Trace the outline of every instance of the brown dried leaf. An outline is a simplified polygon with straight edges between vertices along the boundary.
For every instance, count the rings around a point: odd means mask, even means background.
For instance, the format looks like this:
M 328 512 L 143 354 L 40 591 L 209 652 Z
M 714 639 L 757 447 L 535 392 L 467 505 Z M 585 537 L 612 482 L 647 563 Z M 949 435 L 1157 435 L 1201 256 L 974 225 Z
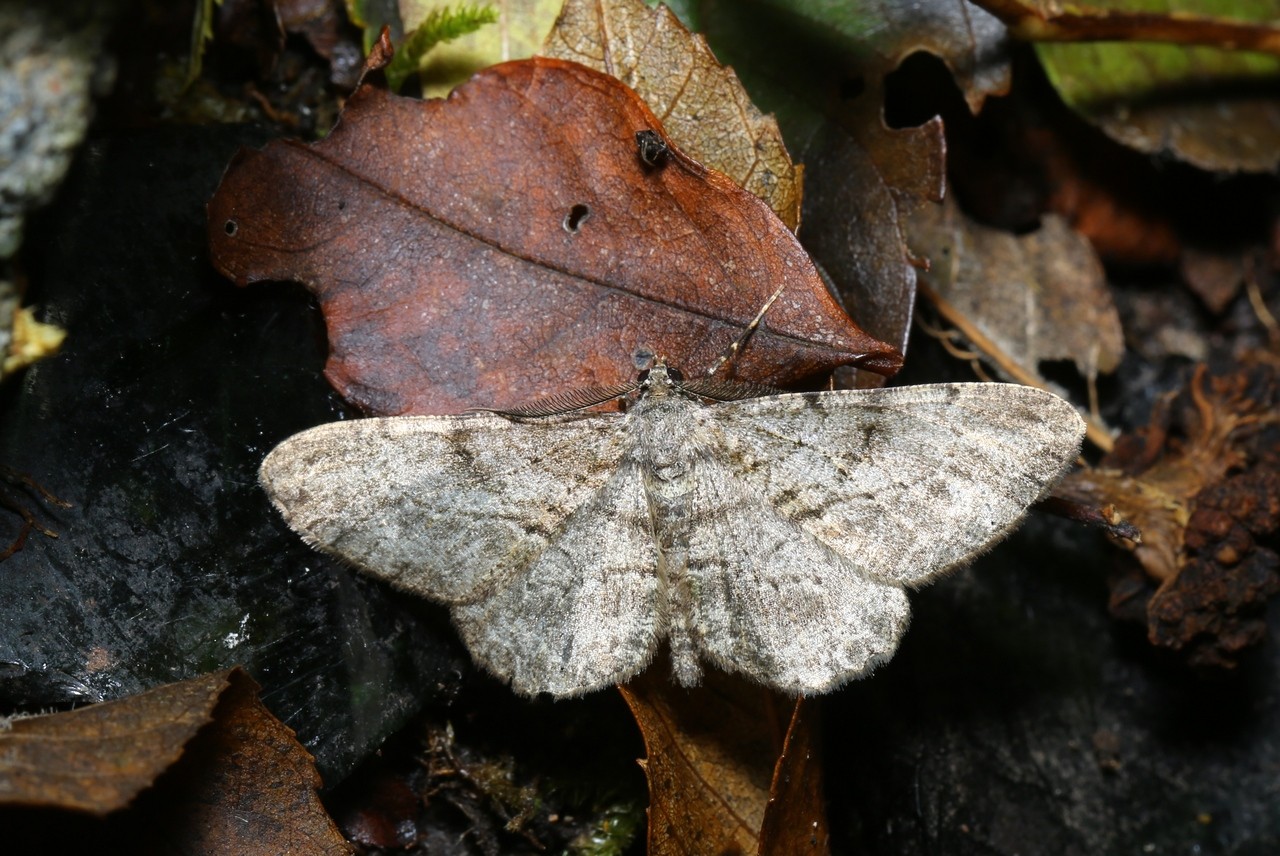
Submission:
M 417 102 L 365 85 L 350 98 L 340 124 L 325 140 L 310 146 L 286 140 L 236 156 L 208 208 L 213 263 L 240 284 L 269 279 L 302 280 L 318 295 L 328 323 L 332 353 L 325 373 L 346 399 L 379 414 L 451 412 L 477 406 L 508 408 L 566 389 L 632 381 L 634 356 L 661 352 L 691 375 L 708 370 L 781 284 L 787 287 L 733 366 L 739 378 L 781 386 L 849 363 L 889 374 L 901 363 L 897 352 L 858 330 L 838 306 L 797 240 L 759 199 L 687 157 L 671 142 L 663 162 L 649 167 L 639 156 L 635 134 L 662 126 L 640 99 L 616 79 L 572 63 L 540 58 L 486 69 L 444 101 Z
M 1075 500 L 1112 505 L 1143 532 L 1142 544 L 1125 544 L 1141 566 L 1112 582 L 1111 609 L 1116 616 L 1146 622 L 1151 643 L 1180 652 L 1198 666 L 1231 667 L 1242 650 L 1264 638 L 1266 601 L 1280 592 L 1280 557 L 1265 544 L 1280 530 L 1280 368 L 1271 358 L 1257 357 L 1218 372 L 1201 364 L 1184 389 L 1160 402 L 1148 426 L 1122 438 L 1098 467 L 1071 473 L 1056 492 Z
M 0 732 L 0 804 L 65 808 L 103 816 L 126 806 L 179 758 L 188 742 L 212 717 L 214 706 L 228 686 L 228 674 L 223 672 L 164 686 L 130 697 L 58 714 L 14 719 L 6 730 Z
M 909 4 L 880 2 L 828 3 L 779 2 L 775 0 L 741 9 L 735 4 L 702 4 L 700 9 L 710 41 L 718 49 L 731 44 L 734 55 L 751 42 L 764 49 L 762 37 L 775 36 L 783 43 L 782 56 L 770 57 L 762 49 L 754 53 L 752 66 L 764 64 L 781 71 L 801 57 L 788 42 L 807 44 L 810 63 L 790 67 L 790 74 L 775 74 L 777 80 L 798 79 L 831 71 L 832 59 L 839 60 L 847 72 L 866 75 L 866 92 L 878 91 L 883 78 L 914 52 L 928 52 L 943 61 L 951 72 L 971 111 L 978 112 L 988 96 L 1007 93 L 1011 77 L 1006 28 L 997 18 L 966 0 L 921 0 Z M 722 36 L 735 34 L 726 41 Z
M 817 722 L 815 702 L 800 698 L 795 700 L 791 717 L 775 767 L 760 835 L 759 853 L 763 856 L 815 856 L 829 851 L 829 833 L 824 801 L 821 759 L 819 755 L 819 729 Z
M 92 850 L 104 852 L 162 852 L 211 854 L 346 853 L 351 849 L 325 813 L 315 790 L 321 785 L 310 755 L 256 697 L 256 684 L 237 668 L 158 688 L 132 697 L 66 713 L 14 720 L 10 731 L 0 735 L 0 791 L 9 805 L 54 806 L 112 816 L 99 820 L 72 813 L 7 812 L 4 819 L 6 845 L 38 846 L 42 852 L 92 842 Z
M 326 813 L 316 790 L 323 784 L 310 754 L 299 744 L 293 731 L 278 720 L 257 698 L 257 685 L 239 669 L 230 672 L 230 686 L 215 709 L 215 725 L 189 746 L 173 800 L 177 827 L 163 831 L 163 840 L 174 843 L 180 852 L 212 854 L 345 853 L 352 851 Z
M 1092 385 L 1099 372 L 1113 372 L 1123 353 L 1123 331 L 1101 264 L 1088 241 L 1055 215 L 1044 215 L 1040 230 L 1020 237 L 969 220 L 950 200 L 945 205 L 922 207 L 911 222 L 913 244 L 928 255 L 931 265 L 921 293 L 932 302 L 946 322 L 958 329 L 966 340 L 1008 378 L 1045 389 L 1051 385 L 1038 373 L 1041 361 L 1070 359 Z M 1090 423 L 1089 439 L 1106 449 L 1110 447 L 1109 434 L 1099 425 Z
M 828 853 L 828 833 L 822 795 L 820 760 L 816 756 L 809 701 L 789 699 L 724 673 L 709 672 L 700 688 L 681 689 L 652 669 L 620 688 L 643 734 L 648 758 L 643 762 L 650 789 L 648 854 L 757 853 L 766 856 Z
M 731 69 L 720 64 L 701 35 L 690 33 L 664 5 L 652 9 L 639 0 L 567 0 L 540 54 L 578 62 L 616 77 L 635 90 L 659 118 L 670 137 L 694 159 L 729 176 L 743 188 L 764 200 L 792 232 L 798 228 L 801 210 L 801 178 L 799 168 L 792 165 L 775 118 L 760 113 Z

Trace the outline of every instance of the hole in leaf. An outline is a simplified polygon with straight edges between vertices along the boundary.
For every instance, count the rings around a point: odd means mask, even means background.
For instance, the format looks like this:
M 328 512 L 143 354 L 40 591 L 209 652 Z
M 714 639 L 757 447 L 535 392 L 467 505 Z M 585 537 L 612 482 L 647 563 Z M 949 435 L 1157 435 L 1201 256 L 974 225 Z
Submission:
M 564 219 L 563 226 L 566 231 L 572 234 L 576 234 L 582 224 L 590 215 L 590 210 L 588 206 L 581 204 L 575 204 L 570 210 Z
M 904 128 L 917 127 L 941 114 L 950 139 L 953 131 L 963 128 L 966 132 L 973 128 L 975 121 L 951 72 L 943 62 L 931 53 L 916 51 L 908 56 L 884 79 L 884 121 L 891 128 Z
M 230 219 L 225 222 L 224 229 L 225 233 L 229 236 L 234 236 L 238 230 L 238 224 L 234 219 Z

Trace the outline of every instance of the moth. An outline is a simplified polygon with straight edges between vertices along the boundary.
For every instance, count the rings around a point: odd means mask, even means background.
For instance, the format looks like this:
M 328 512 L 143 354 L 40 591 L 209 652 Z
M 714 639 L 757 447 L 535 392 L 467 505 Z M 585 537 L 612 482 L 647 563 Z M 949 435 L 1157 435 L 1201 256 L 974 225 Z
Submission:
M 652 661 L 665 641 L 677 682 L 694 686 L 708 664 L 792 694 L 825 693 L 891 658 L 909 622 L 908 588 L 922 585 L 989 548 L 1063 475 L 1078 453 L 1084 426 L 1075 409 L 1052 393 L 1018 385 L 971 383 L 742 397 L 744 388 L 705 379 L 687 382 L 660 360 L 635 383 L 608 390 L 564 395 L 515 412 L 368 419 L 322 425 L 289 438 L 271 452 L 261 467 L 261 482 L 289 525 L 310 544 L 400 588 L 445 604 L 475 661 L 524 695 L 575 696 L 630 679 Z M 580 412 L 583 407 L 625 394 L 630 404 L 624 413 Z

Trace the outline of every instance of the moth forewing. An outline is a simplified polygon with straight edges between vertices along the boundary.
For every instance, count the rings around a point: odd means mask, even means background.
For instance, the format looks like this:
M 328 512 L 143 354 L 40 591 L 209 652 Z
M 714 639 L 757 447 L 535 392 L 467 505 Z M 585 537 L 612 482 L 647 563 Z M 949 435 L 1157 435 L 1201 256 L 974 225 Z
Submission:
M 460 602 L 485 594 L 523 572 L 531 560 L 545 550 L 568 516 L 601 487 L 616 469 L 625 445 L 617 417 L 608 415 L 521 424 L 489 413 L 460 416 L 400 417 L 355 420 L 322 425 L 289 438 L 269 454 L 261 469 L 261 482 L 291 527 L 312 544 L 400 587 L 444 603 Z
M 639 398 L 627 413 L 531 418 L 543 405 L 505 417 L 492 414 L 359 420 L 314 428 L 282 443 L 263 464 L 262 482 L 288 521 L 307 541 L 403 588 L 447 604 L 476 661 L 524 694 L 575 695 L 627 679 L 646 665 L 664 637 L 669 640 L 677 678 L 691 684 L 705 662 L 794 694 L 824 692 L 863 674 L 892 655 L 907 624 L 909 609 L 903 586 L 919 585 L 976 555 L 1002 537 L 1075 460 L 1084 424 L 1071 406 L 1050 393 L 1008 384 L 956 384 L 768 396 L 706 405 L 659 361 L 639 383 Z M 574 406 L 599 395 L 557 398 Z M 726 389 L 707 387 L 717 397 L 734 398 Z
M 770 462 L 738 471 L 772 504 L 872 576 L 906 585 L 919 585 L 972 558 L 1006 535 L 1036 501 L 1068 470 L 1079 451 L 1085 424 L 1073 407 L 1052 393 L 1015 384 L 929 384 L 886 389 L 793 394 L 718 405 L 721 423 L 743 449 L 744 459 Z

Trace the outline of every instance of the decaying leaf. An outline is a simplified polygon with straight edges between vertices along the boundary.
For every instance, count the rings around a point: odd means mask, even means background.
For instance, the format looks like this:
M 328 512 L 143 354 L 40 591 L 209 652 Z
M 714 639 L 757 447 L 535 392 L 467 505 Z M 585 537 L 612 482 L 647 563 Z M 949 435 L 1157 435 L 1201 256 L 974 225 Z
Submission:
M 673 686 L 659 670 L 651 669 L 620 689 L 642 730 L 647 754 L 644 766 L 650 789 L 648 848 L 649 854 L 734 853 L 780 856 L 787 854 L 827 854 L 828 830 L 822 795 L 820 760 L 816 752 L 810 700 L 785 698 L 724 673 L 709 672 L 703 685 L 691 691 Z
M 214 264 L 240 284 L 269 279 L 302 280 L 318 295 L 328 323 L 331 353 L 326 375 L 348 400 L 379 414 L 454 412 L 477 406 L 509 408 L 567 389 L 631 381 L 634 357 L 662 352 L 693 374 L 708 370 L 782 283 L 787 286 L 733 366 L 741 379 L 783 385 L 848 364 L 889 374 L 901 361 L 895 350 L 859 331 L 835 302 L 801 246 L 760 200 L 684 155 L 667 137 L 669 157 L 652 167 L 637 150 L 636 132 L 662 132 L 662 125 L 638 97 L 616 79 L 572 63 L 538 58 L 487 69 L 443 102 L 399 98 L 366 84 L 351 97 L 337 129 L 313 146 L 283 140 L 236 156 L 209 206 L 209 236 Z
M 323 810 L 316 791 L 321 782 L 310 757 L 293 736 L 256 698 L 256 684 L 237 668 L 165 686 L 135 696 L 59 714 L 15 719 L 0 734 L 0 805 L 68 810 L 65 820 L 51 826 L 49 813 L 6 814 L 5 845 L 38 845 L 44 852 L 89 842 L 100 852 L 167 852 L 217 854 L 346 853 L 351 851 Z
M 1206 103 L 1198 93 L 1213 87 L 1213 77 L 1232 72 L 1215 59 L 1205 65 L 1220 70 L 1198 74 L 1199 79 L 1182 80 L 1179 87 L 1160 86 L 1158 81 L 1150 81 L 1150 90 L 1144 96 L 1095 95 L 1095 100 L 1077 108 L 1113 138 L 1140 151 L 1153 154 L 1169 153 L 1202 169 L 1229 172 L 1269 172 L 1280 163 L 1280 99 L 1247 93 L 1233 97 L 1221 92 Z M 1124 62 L 1138 69 L 1186 62 L 1188 55 L 1223 54 L 1213 50 L 1147 45 L 1045 45 L 1038 48 L 1059 92 L 1090 87 L 1099 82 L 1096 71 L 1113 68 L 1116 63 L 1099 52 L 1123 51 L 1129 55 Z M 1270 76 L 1280 76 L 1280 61 L 1271 61 Z M 1185 94 L 1180 98 L 1169 95 L 1169 89 L 1183 88 Z M 1087 73 L 1090 84 L 1078 83 Z
M 322 783 L 310 754 L 297 740 L 294 732 L 278 720 L 257 698 L 257 685 L 240 670 L 230 671 L 230 685 L 214 712 L 215 725 L 187 748 L 184 773 L 175 784 L 179 828 L 166 831 L 164 838 L 183 852 L 242 854 L 300 851 L 338 854 L 352 851 L 324 810 L 317 792 Z
M 1097 467 L 1072 473 L 1057 490 L 1067 497 L 1101 505 L 1110 504 L 1144 533 L 1141 545 L 1127 544 L 1140 566 L 1123 571 L 1112 584 L 1111 609 L 1116 616 L 1145 622 L 1152 644 L 1177 651 L 1196 666 L 1231 667 L 1244 649 L 1264 639 L 1266 632 L 1266 601 L 1280 592 L 1280 558 L 1272 547 L 1280 525 L 1280 368 L 1270 356 L 1256 355 L 1241 365 L 1217 369 L 1200 364 L 1183 390 L 1160 401 L 1148 426 L 1122 438 Z
M 1180 260 L 1181 274 L 1187 285 L 1212 313 L 1222 313 L 1239 292 L 1246 279 L 1248 266 L 1252 259 L 1247 259 L 1239 254 L 1216 253 L 1187 247 Z
M 639 0 L 567 0 L 540 54 L 578 62 L 618 78 L 636 91 L 661 121 L 668 136 L 696 160 L 729 176 L 739 185 L 763 200 L 794 231 L 800 222 L 801 178 L 799 169 L 792 164 L 775 119 L 760 113 L 732 70 L 720 64 L 701 35 L 690 33 L 667 7 L 650 8 Z
M 1092 386 L 1099 372 L 1108 373 L 1116 368 L 1123 353 L 1123 333 L 1102 266 L 1088 241 L 1055 215 L 1044 215 L 1040 229 L 1023 237 L 985 227 L 967 218 L 952 201 L 944 205 L 922 207 L 911 222 L 913 244 L 932 262 L 923 292 L 942 318 L 1003 375 L 1020 383 L 1051 388 L 1038 369 L 1041 361 L 1070 359 Z M 1104 448 L 1110 448 L 1110 436 L 1100 424 L 1090 423 L 1090 440 Z
M 816 702 L 801 698 L 796 700 L 774 769 L 760 835 L 759 853 L 763 856 L 818 855 L 829 851 L 829 835 L 823 787 L 822 762 L 819 752 L 819 729 Z
M 941 198 L 944 186 L 942 122 L 935 120 L 917 128 L 897 132 L 878 125 L 876 130 L 866 135 L 852 134 L 833 124 L 825 124 L 797 150 L 813 180 L 805 194 L 803 243 L 832 280 L 844 305 L 867 331 L 905 351 L 916 299 L 917 266 L 907 248 L 904 220 L 919 206 Z

